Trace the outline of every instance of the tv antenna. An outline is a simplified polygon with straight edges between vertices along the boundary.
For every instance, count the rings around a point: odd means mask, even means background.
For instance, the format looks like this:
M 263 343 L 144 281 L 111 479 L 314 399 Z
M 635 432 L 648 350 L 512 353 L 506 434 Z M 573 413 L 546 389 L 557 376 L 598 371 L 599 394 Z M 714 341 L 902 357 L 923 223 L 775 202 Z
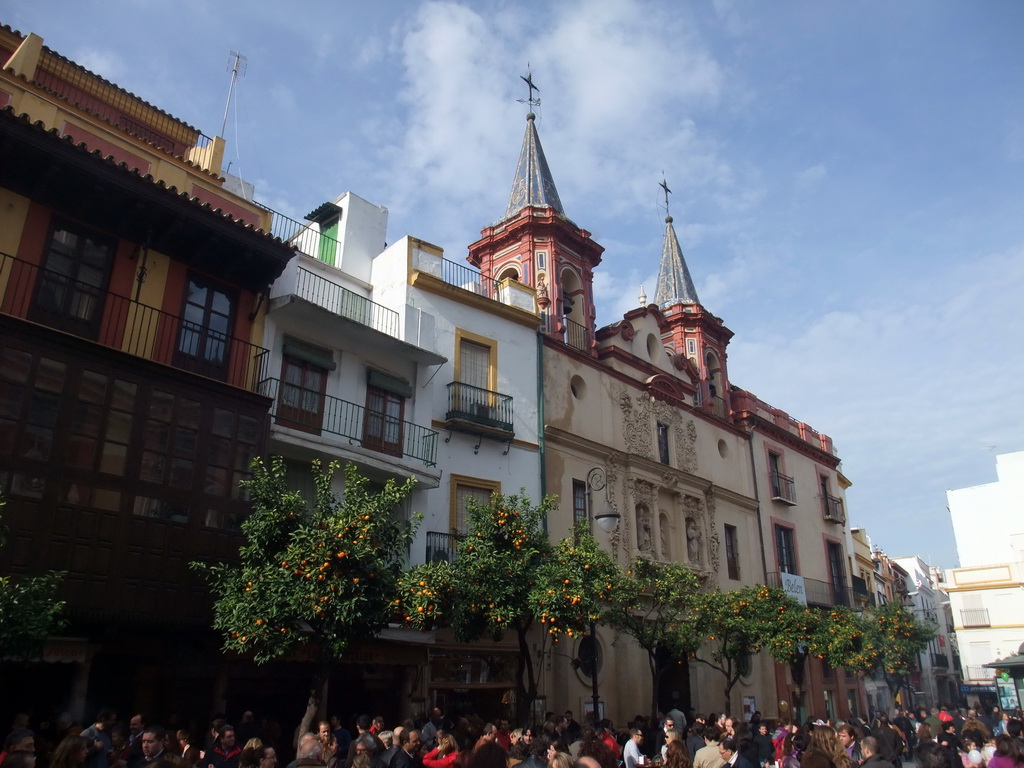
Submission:
M 247 57 L 236 51 L 230 51 L 230 58 L 228 64 L 228 69 L 231 73 L 229 89 L 222 123 L 222 127 L 219 135 L 223 138 L 226 128 L 226 124 L 235 86 L 239 77 L 244 77 L 247 67 Z

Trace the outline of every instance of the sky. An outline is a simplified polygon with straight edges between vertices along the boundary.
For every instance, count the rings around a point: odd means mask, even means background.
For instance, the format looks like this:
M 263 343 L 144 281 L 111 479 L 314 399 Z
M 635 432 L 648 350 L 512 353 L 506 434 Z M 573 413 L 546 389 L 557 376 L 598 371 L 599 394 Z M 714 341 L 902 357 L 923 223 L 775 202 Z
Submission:
M 444 247 L 446 258 L 461 261 L 481 230 L 504 215 L 524 130 L 527 67 L 540 88 L 537 127 L 566 213 L 607 249 L 594 279 L 599 325 L 611 323 L 639 304 L 640 285 L 653 297 L 664 231 L 663 176 L 673 192 L 669 207 L 702 304 L 735 332 L 727 357 L 732 382 L 833 438 L 851 487 L 846 493 L 848 518 L 891 556 L 919 555 L 932 564 L 954 568 L 957 557 L 944 491 L 995 481 L 995 455 L 1024 449 L 1021 408 L 1024 344 L 1024 6 L 1018 0 L 861 2 L 834 0 L 527 0 L 327 2 L 92 0 L 3 0 L 0 19 L 210 135 L 220 134 L 228 92 L 230 51 L 248 58 L 224 132 L 230 171 L 256 184 L 256 200 L 296 218 L 347 190 L 390 209 L 389 242 L 408 234 Z

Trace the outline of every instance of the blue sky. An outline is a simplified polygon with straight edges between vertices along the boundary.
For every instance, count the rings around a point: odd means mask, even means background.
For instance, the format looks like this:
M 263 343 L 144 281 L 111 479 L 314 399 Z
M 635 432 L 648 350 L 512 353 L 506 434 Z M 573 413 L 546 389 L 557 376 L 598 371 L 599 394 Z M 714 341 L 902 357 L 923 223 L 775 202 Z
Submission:
M 51 47 L 212 135 L 219 132 L 227 94 L 229 50 L 245 53 L 249 64 L 226 133 L 231 170 L 256 183 L 257 199 L 296 218 L 347 189 L 390 210 L 389 240 L 410 234 L 443 246 L 449 259 L 461 260 L 481 228 L 503 215 L 524 127 L 522 75 L 529 63 L 541 92 L 538 127 L 566 212 L 607 248 L 595 286 L 602 325 L 636 305 L 641 282 L 653 296 L 663 229 L 659 182 L 664 172 L 672 189 L 671 211 L 702 303 L 735 331 L 728 361 L 733 382 L 833 437 L 853 486 L 847 493 L 850 517 L 892 556 L 919 554 L 936 565 L 954 566 L 956 554 L 943 490 L 994 481 L 994 454 L 1024 449 L 1020 400 L 1024 375 L 1024 66 L 1024 4 L 1014 0 L 863 2 L 601 0 L 438 2 L 235 2 L 120 0 L 7 0 L 0 20 L 23 32 L 34 31 Z

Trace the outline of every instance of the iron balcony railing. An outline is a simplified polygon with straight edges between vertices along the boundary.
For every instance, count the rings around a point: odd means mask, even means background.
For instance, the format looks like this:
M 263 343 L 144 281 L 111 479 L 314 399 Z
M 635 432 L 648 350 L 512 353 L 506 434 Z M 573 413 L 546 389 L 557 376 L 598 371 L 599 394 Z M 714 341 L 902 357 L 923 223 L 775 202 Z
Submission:
M 0 252 L 0 312 L 17 317 L 89 340 L 106 347 L 254 391 L 266 374 L 268 351 L 252 343 L 133 300 L 88 283 L 73 280 L 65 274 L 45 269 Z
M 727 419 L 728 414 L 725 400 L 718 396 L 711 396 L 710 399 L 712 414 L 721 419 Z
M 340 254 L 340 246 L 336 238 L 322 232 L 308 224 L 293 219 L 260 203 L 255 203 L 261 208 L 271 214 L 270 234 L 296 247 L 301 253 L 330 265 L 334 266 Z
M 565 341 L 568 346 L 581 351 L 587 351 L 590 346 L 590 333 L 589 328 L 566 317 L 565 320 L 566 329 L 565 336 Z
M 845 524 L 845 517 L 842 499 L 825 493 L 822 498 L 822 502 L 823 516 L 825 520 Z
M 506 432 L 513 432 L 513 400 L 511 396 L 473 386 L 462 382 L 450 382 L 448 386 L 448 405 L 447 420 L 462 420 L 477 425 Z
M 425 427 L 322 393 L 302 388 L 276 379 L 268 378 L 261 383 L 260 392 L 274 400 L 271 411 L 278 425 L 316 434 L 326 433 L 339 436 L 368 449 L 400 457 L 404 456 L 419 460 L 430 466 L 435 466 L 438 433 Z
M 966 670 L 968 679 L 973 680 L 991 680 L 995 679 L 997 670 L 993 668 L 990 668 L 978 665 L 967 665 Z
M 457 552 L 457 546 L 459 538 L 457 534 L 429 531 L 426 535 L 426 543 L 425 562 L 429 563 L 442 561 L 454 563 Z
M 378 304 L 322 276 L 303 268 L 298 267 L 295 294 L 337 315 L 350 319 L 395 338 L 399 338 L 399 316 L 396 311 Z
M 124 131 L 175 155 L 184 155 L 191 147 L 207 147 L 212 140 L 194 128 L 150 105 L 117 86 L 103 81 L 71 61 L 55 55 L 43 53 L 33 77 L 36 84 L 57 94 L 79 109 L 101 118 Z
M 486 279 L 479 271 L 469 266 L 442 258 L 442 279 L 449 284 L 478 295 L 497 300 L 497 281 Z
M 771 495 L 773 500 L 780 500 L 792 504 L 796 504 L 794 478 L 772 470 L 770 473 L 770 481 Z
M 836 605 L 851 607 L 856 605 L 851 590 L 844 585 L 835 584 L 831 582 L 803 577 L 804 591 L 807 604 L 823 607 L 830 607 Z M 769 586 L 782 588 L 782 581 L 779 572 L 769 572 L 765 583 Z
M 961 622 L 964 627 L 991 627 L 988 609 L 982 608 L 980 609 L 961 609 Z

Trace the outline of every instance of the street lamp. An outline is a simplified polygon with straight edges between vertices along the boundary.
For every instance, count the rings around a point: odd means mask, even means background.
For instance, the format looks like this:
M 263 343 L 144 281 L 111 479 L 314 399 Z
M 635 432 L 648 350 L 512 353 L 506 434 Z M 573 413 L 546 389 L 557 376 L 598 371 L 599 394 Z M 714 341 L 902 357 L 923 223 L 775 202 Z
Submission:
M 592 513 L 592 519 L 605 534 L 610 534 L 618 526 L 621 516 L 608 497 L 607 488 L 607 473 L 601 466 L 596 466 L 589 471 L 587 477 L 588 503 Z M 591 675 L 593 709 L 592 714 L 595 725 L 600 722 L 598 670 L 598 646 L 596 634 L 596 622 L 590 621 L 590 639 L 591 657 L 589 666 Z M 605 491 L 600 509 L 593 504 L 592 495 L 594 491 Z

